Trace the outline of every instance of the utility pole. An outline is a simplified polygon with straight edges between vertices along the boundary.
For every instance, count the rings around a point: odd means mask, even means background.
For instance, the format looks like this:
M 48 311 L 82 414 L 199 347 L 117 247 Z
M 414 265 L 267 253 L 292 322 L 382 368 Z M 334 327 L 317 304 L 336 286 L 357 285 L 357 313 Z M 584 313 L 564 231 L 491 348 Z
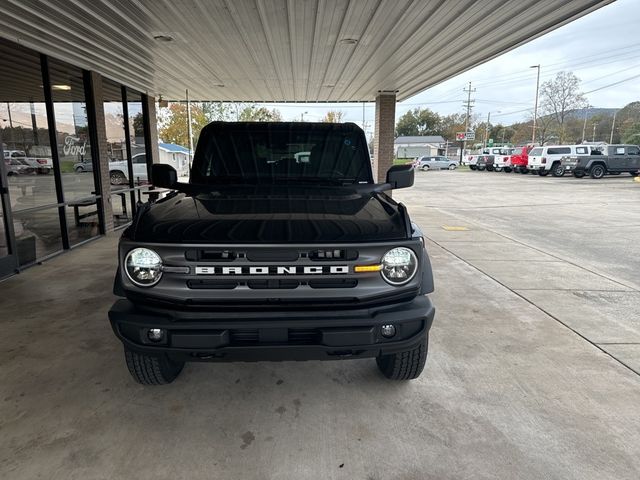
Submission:
M 485 134 L 483 144 L 483 150 L 485 149 L 487 144 L 489 131 L 490 127 L 490 116 L 491 112 L 488 112 L 487 121 L 485 130 Z
M 187 130 L 189 139 L 189 167 L 191 168 L 193 156 L 193 149 L 194 151 L 193 144 L 192 123 L 191 110 L 190 105 L 189 92 L 186 88 L 186 96 L 187 118 L 188 126 Z
M 587 110 L 589 107 L 588 103 L 584 108 L 584 115 L 583 113 L 584 118 L 582 134 L 582 143 L 586 142 L 585 141 L 586 126 L 587 120 Z
M 593 142 L 595 141 L 595 137 L 596 127 L 598 124 L 599 123 L 595 122 L 592 124 L 593 126 L 592 143 Z
M 532 68 L 536 68 L 537 70 L 536 93 L 535 98 L 534 115 L 533 119 L 532 138 L 532 144 L 535 144 L 536 126 L 537 118 L 538 100 L 539 94 L 540 72 L 540 64 L 529 67 Z
M 471 94 L 477 90 L 471 88 L 472 82 L 469 82 L 468 89 L 464 89 L 462 90 L 468 94 L 467 102 L 463 102 L 463 106 L 465 106 L 467 110 L 466 118 L 465 123 L 465 135 L 469 130 L 470 118 L 472 106 L 475 101 L 471 99 Z M 466 138 L 462 145 L 462 149 L 460 157 L 460 165 L 462 162 L 462 156 L 466 147 Z
M 614 113 L 611 130 L 609 143 L 612 144 L 613 142 L 613 138 L 615 125 L 617 113 L 617 111 L 614 112 Z

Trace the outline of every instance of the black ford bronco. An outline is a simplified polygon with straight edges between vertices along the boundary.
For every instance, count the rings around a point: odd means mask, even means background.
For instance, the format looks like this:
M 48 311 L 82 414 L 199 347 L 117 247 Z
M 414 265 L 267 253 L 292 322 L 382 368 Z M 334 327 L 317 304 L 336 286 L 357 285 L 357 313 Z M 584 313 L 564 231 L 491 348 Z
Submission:
M 436 311 L 426 295 L 434 290 L 431 266 L 420 230 L 411 222 L 405 207 L 383 192 L 413 185 L 412 165 L 392 166 L 384 183 L 374 183 L 365 135 L 355 124 L 305 123 L 236 123 L 214 122 L 205 127 L 200 135 L 188 183 L 179 183 L 175 169 L 167 165 L 153 165 L 153 185 L 171 190 L 163 199 L 141 205 L 131 225 L 125 230 L 119 244 L 119 264 L 113 291 L 119 297 L 108 313 L 114 332 L 124 345 L 125 360 L 133 379 L 143 384 L 166 384 L 176 379 L 186 361 L 308 360 L 375 357 L 382 374 L 391 379 L 415 379 L 423 370 L 427 354 L 428 333 Z

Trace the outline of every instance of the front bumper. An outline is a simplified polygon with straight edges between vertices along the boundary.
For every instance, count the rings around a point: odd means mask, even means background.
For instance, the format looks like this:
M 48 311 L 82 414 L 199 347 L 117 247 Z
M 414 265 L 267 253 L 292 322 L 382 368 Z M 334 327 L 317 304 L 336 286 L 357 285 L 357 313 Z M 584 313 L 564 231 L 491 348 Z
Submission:
M 363 309 L 278 311 L 254 312 L 178 311 L 148 307 L 138 307 L 127 299 L 117 300 L 108 313 L 114 332 L 127 348 L 147 354 L 164 354 L 179 361 L 318 360 L 372 357 L 409 350 L 421 342 L 428 333 L 435 315 L 435 309 L 428 297 L 419 296 L 408 302 Z M 162 342 L 154 343 L 147 338 L 149 328 L 159 328 L 165 331 Z M 381 325 L 394 324 L 397 334 L 391 339 L 381 336 Z

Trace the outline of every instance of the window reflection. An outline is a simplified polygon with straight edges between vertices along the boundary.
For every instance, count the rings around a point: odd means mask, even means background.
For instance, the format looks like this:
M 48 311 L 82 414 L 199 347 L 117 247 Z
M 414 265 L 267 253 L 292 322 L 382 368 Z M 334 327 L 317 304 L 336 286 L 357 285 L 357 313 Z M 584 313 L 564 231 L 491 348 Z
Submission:
M 3 148 L 3 159 L 7 174 L 8 196 L 9 201 L 4 207 L 11 206 L 18 259 L 20 265 L 32 263 L 43 256 L 62 250 L 61 232 L 50 142 L 40 61 L 40 55 L 0 38 L 0 125 Z M 2 225 L 4 238 L 7 225 Z
M 45 256 L 61 250 L 62 246 L 59 212 L 57 207 L 14 212 L 13 215 L 13 224 L 16 240 L 16 246 L 19 266 L 28 265 Z
M 57 136 L 58 150 L 65 203 L 65 213 L 70 246 L 99 235 L 98 198 L 96 192 L 91 151 L 88 120 L 82 71 L 64 63 L 53 60 L 49 63 Z

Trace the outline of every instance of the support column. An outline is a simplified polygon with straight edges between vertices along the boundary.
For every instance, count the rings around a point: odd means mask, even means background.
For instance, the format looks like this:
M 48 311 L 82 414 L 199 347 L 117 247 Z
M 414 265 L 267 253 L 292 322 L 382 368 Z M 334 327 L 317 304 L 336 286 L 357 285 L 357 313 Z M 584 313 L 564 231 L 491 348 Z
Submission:
M 147 95 L 142 95 L 142 104 L 144 121 L 145 141 L 145 148 L 149 175 L 151 172 L 151 165 L 154 164 L 160 163 L 158 144 L 157 119 L 155 98 Z
M 109 171 L 109 161 L 104 108 L 104 101 L 102 77 L 96 72 L 86 72 L 87 79 L 86 84 L 88 115 L 93 118 L 95 129 L 91 134 L 91 147 L 94 169 L 94 177 L 96 181 L 96 193 L 102 197 L 98 204 L 99 212 L 104 228 L 104 233 L 114 231 L 113 214 L 111 199 L 111 187 Z
M 394 155 L 395 121 L 396 93 L 381 91 L 376 97 L 375 127 L 374 136 L 374 179 L 378 182 L 384 182 L 386 178 L 386 172 L 393 165 Z

